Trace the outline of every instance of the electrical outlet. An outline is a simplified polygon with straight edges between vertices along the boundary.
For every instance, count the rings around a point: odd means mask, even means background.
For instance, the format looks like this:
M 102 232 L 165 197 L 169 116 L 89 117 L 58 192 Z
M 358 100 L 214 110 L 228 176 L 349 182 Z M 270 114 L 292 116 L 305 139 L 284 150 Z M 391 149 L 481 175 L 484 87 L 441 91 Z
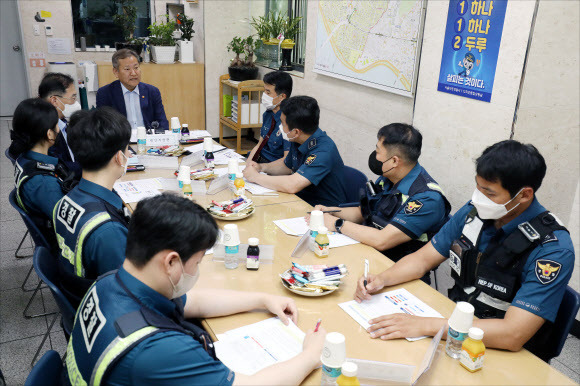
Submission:
M 46 36 L 51 36 L 53 35 L 53 31 L 51 26 L 50 25 L 46 25 L 45 28 L 45 32 Z
M 33 32 L 35 36 L 39 36 L 40 34 L 40 28 L 38 24 L 34 24 L 33 27 Z

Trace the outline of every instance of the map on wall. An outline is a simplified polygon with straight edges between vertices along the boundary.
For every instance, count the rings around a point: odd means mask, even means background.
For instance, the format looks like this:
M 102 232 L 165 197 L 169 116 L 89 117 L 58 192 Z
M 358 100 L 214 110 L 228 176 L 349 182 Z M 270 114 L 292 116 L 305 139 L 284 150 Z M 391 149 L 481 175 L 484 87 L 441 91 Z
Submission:
M 347 1 L 321 0 L 319 2 L 314 72 L 411 97 L 414 93 L 417 65 L 418 47 L 422 21 L 423 0 L 392 0 L 388 1 L 376 0 L 351 0 Z

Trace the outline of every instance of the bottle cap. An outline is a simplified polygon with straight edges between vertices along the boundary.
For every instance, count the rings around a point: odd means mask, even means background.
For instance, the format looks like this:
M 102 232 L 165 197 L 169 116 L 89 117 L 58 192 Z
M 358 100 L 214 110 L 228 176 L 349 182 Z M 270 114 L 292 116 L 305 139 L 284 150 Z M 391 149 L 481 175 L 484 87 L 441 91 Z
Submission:
M 342 375 L 349 377 L 353 377 L 357 376 L 358 368 L 358 367 L 355 363 L 351 362 L 345 362 L 341 367 L 341 371 Z
M 318 233 L 321 234 L 327 234 L 328 232 L 328 231 L 327 227 L 323 226 L 322 226 L 318 228 Z
M 324 214 L 321 212 L 323 211 L 315 210 L 311 212 L 310 221 L 310 230 L 317 231 L 319 227 L 324 226 Z
M 259 244 L 259 239 L 257 238 L 249 238 L 248 240 L 248 244 L 251 246 L 258 246 Z
M 236 178 L 244 179 L 243 178 L 243 173 L 239 172 L 236 173 Z
M 178 117 L 172 117 L 171 120 L 171 129 L 180 129 L 181 127 Z
M 183 125 L 182 123 L 182 128 L 188 128 L 188 124 L 184 123 Z
M 484 336 L 484 332 L 482 329 L 475 327 L 471 327 L 468 334 L 469 338 L 476 340 L 482 340 L 483 336 Z
M 320 358 L 323 365 L 334 368 L 340 368 L 344 362 L 346 358 L 345 337 L 343 334 L 336 332 L 331 332 L 326 335 L 324 347 Z
M 474 307 L 470 303 L 464 302 L 458 302 L 448 322 L 450 328 L 460 333 L 468 333 L 472 325 L 474 314 Z

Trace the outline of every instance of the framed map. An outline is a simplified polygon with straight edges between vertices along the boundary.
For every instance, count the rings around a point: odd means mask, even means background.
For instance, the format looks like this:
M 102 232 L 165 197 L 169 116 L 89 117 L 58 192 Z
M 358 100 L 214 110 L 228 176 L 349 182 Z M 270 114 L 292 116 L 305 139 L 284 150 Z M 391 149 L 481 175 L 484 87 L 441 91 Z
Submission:
M 423 0 L 351 0 L 347 1 L 327 0 L 319 0 L 314 72 L 406 96 L 412 97 L 415 90 L 424 13 Z

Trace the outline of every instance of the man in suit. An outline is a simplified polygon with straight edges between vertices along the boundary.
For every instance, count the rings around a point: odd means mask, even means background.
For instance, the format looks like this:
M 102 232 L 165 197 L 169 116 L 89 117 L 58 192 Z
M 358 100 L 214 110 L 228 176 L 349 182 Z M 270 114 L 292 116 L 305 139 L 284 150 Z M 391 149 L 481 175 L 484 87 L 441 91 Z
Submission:
M 58 124 L 60 132 L 54 144 L 49 150 L 49 155 L 57 158 L 64 164 L 74 173 L 77 180 L 81 179 L 82 170 L 80 164 L 76 161 L 73 153 L 68 144 L 68 120 L 73 113 L 81 109 L 80 103 L 77 100 L 77 92 L 73 78 L 68 75 L 60 73 L 47 73 L 43 78 L 38 89 L 39 98 L 43 99 L 52 104 L 56 109 L 59 119 Z
M 168 130 L 169 126 L 164 109 L 161 96 L 159 89 L 154 86 L 141 82 L 141 71 L 139 63 L 139 57 L 136 52 L 129 49 L 122 49 L 115 52 L 112 58 L 113 72 L 118 79 L 111 83 L 100 88 L 97 93 L 96 99 L 97 107 L 105 106 L 109 106 L 114 108 L 122 114 L 127 117 L 132 129 L 132 138 L 135 138 L 136 128 L 142 126 L 148 128 L 152 128 L 152 122 L 158 122 L 160 128 Z

